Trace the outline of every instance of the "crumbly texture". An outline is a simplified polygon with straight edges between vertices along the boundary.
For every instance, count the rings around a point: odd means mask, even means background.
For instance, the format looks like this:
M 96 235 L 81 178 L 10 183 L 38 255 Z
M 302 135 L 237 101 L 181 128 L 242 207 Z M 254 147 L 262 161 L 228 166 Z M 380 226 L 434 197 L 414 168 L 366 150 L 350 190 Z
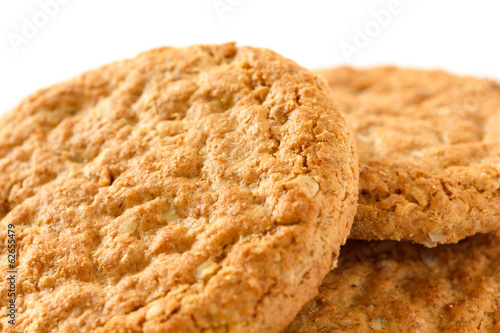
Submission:
M 161 48 L 83 74 L 64 83 L 37 92 L 0 120 L 0 245 L 1 258 L 6 258 L 7 225 L 15 225 L 17 250 L 17 326 L 6 324 L 6 307 L 1 304 L 2 332 L 64 332 L 83 331 L 106 332 L 275 332 L 284 329 L 300 309 L 312 297 L 337 258 L 340 245 L 345 242 L 354 217 L 358 190 L 357 161 L 354 140 L 339 109 L 332 103 L 326 82 L 294 63 L 268 50 L 228 45 Z M 7 299 L 7 282 L 0 284 L 1 300 Z M 6 272 L 6 260 L 1 260 L 0 271 Z
M 454 332 L 500 332 L 500 237 L 492 234 L 478 234 L 456 244 L 441 245 L 431 249 L 407 242 L 349 240 L 342 249 L 338 267 L 327 276 L 319 290 L 319 295 L 308 303 L 285 331 L 289 333 L 330 332 L 407 332 L 411 333 Z
M 345 67 L 318 72 L 328 80 L 335 100 L 341 104 L 356 135 L 360 158 L 360 184 L 359 207 L 350 237 L 364 240 L 405 239 L 431 247 L 439 243 L 454 243 L 475 233 L 499 231 L 500 219 L 500 87 L 498 83 L 490 80 L 470 77 L 457 77 L 441 71 L 427 71 L 385 67 L 379 67 L 361 70 Z

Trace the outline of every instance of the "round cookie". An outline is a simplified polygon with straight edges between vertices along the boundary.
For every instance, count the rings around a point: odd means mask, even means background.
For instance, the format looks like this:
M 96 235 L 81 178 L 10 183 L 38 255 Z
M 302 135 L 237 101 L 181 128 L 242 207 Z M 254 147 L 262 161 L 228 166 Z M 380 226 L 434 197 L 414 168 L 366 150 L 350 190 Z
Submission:
M 354 217 L 358 190 L 357 159 L 353 139 L 342 114 L 329 97 L 327 83 L 296 64 L 268 50 L 227 45 L 153 49 L 132 59 L 110 64 L 34 94 L 1 119 L 0 142 L 0 255 L 6 258 L 7 226 L 15 224 L 17 251 L 17 326 L 3 325 L 3 331 L 184 332 L 275 332 L 283 330 L 305 303 L 314 296 L 321 281 L 336 262 L 340 245 L 345 242 Z M 7 284 L 0 284 L 1 299 L 7 299 Z M 0 269 L 6 271 L 6 262 L 1 260 Z
M 360 157 L 360 190 L 358 210 L 350 237 L 369 240 L 405 239 L 431 247 L 439 243 L 453 243 L 476 233 L 498 231 L 500 224 L 500 87 L 495 81 L 470 77 L 457 77 L 441 71 L 429 71 L 384 67 L 361 70 L 343 67 L 320 72 L 329 82 L 333 96 L 345 110 L 347 119 L 356 135 Z
M 478 234 L 455 244 L 441 245 L 431 249 L 419 245 L 406 242 L 349 240 L 342 249 L 338 267 L 327 276 L 319 290 L 319 295 L 308 303 L 285 331 L 289 333 L 328 332 L 498 332 L 500 328 L 500 306 L 499 301 L 500 280 L 500 236 L 489 234 Z

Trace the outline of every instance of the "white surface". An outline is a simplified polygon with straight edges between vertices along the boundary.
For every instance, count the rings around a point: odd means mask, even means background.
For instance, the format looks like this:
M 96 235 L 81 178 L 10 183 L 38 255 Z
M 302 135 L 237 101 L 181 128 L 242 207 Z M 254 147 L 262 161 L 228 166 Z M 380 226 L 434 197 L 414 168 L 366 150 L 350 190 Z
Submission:
M 139 52 L 163 45 L 181 46 L 197 43 L 216 43 L 234 40 L 240 44 L 269 47 L 309 68 L 324 67 L 347 63 L 358 66 L 381 64 L 394 64 L 425 68 L 443 68 L 456 73 L 500 78 L 500 48 L 498 40 L 500 29 L 500 2 L 491 0 L 460 1 L 446 0 L 435 1 L 427 0 L 311 1 L 299 0 L 202 0 L 194 1 L 150 0 L 132 1 L 64 0 L 52 17 L 44 16 L 41 4 L 57 0 L 0 1 L 0 113 L 12 108 L 26 95 L 38 89 L 71 77 L 81 72 L 111 61 L 133 56 Z M 340 49 L 348 43 L 355 47 L 354 41 L 359 31 L 370 27 L 372 36 L 349 60 Z M 26 20 L 33 23 L 34 15 L 44 26 L 18 46 L 17 52 L 10 39 L 24 36 L 22 30 Z M 400 2 L 394 14 L 379 25 L 371 13 L 394 8 L 393 1 Z M 227 9 L 221 16 L 215 8 L 214 3 Z

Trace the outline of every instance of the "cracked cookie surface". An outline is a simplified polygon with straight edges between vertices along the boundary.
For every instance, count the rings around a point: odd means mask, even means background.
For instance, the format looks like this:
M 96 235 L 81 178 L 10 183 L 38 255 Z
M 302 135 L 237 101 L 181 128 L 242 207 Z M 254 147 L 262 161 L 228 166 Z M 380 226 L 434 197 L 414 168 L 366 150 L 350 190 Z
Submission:
M 360 157 L 360 190 L 358 210 L 350 237 L 369 240 L 405 239 L 428 246 L 434 246 L 439 243 L 453 243 L 476 233 L 497 232 L 500 224 L 500 87 L 498 83 L 490 80 L 471 77 L 459 77 L 440 71 L 428 71 L 386 67 L 363 69 L 341 67 L 317 72 L 329 81 L 333 97 L 343 108 L 356 136 Z
M 357 198 L 357 161 L 353 138 L 340 111 L 331 100 L 325 82 L 293 62 L 268 50 L 226 45 L 162 48 L 82 74 L 71 80 L 35 93 L 0 120 L 0 255 L 6 256 L 7 224 L 15 224 L 18 253 L 17 326 L 2 326 L 2 331 L 60 332 L 77 331 L 114 332 L 276 332 L 284 328 L 311 297 L 336 260 L 340 245 L 345 242 L 354 217 Z M 6 284 L 0 284 L 0 294 L 6 298 Z
M 500 326 L 500 236 L 491 234 L 478 234 L 455 244 L 441 245 L 430 249 L 410 242 L 349 240 L 342 249 L 338 267 L 328 274 L 319 290 L 319 295 L 309 302 L 285 331 L 289 333 L 310 332 L 476 332 L 499 332 Z

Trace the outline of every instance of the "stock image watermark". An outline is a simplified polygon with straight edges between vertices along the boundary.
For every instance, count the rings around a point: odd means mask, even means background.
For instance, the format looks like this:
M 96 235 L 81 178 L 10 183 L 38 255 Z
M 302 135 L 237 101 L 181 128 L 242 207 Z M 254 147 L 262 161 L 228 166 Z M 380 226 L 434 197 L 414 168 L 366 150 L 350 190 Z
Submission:
M 15 224 L 8 224 L 7 229 L 7 267 L 8 267 L 6 279 L 8 293 L 7 308 L 7 318 L 8 324 L 12 325 L 16 325 L 16 281 L 17 277 L 16 254 L 16 245 Z
M 213 0 L 212 5 L 220 20 L 225 20 L 226 15 L 229 13 L 233 12 L 243 1 L 244 0 Z
M 463 98 L 458 98 L 455 100 L 451 100 L 446 104 L 441 106 L 446 112 L 442 114 L 448 119 L 455 122 L 454 117 L 458 115 L 459 119 L 470 121 L 475 118 L 474 114 L 478 112 L 480 117 L 484 117 L 484 111 L 483 109 L 490 99 L 495 99 L 500 89 L 500 85 L 497 83 L 489 79 L 481 79 L 474 88 L 464 93 L 468 94 Z M 443 144 L 447 145 L 451 143 L 446 132 L 447 131 L 437 131 L 441 134 L 437 136 L 429 136 L 429 143 L 426 147 L 443 145 Z
M 482 104 L 488 100 L 489 98 L 493 98 L 493 93 L 500 91 L 500 85 L 488 79 L 482 79 L 478 84 L 474 90 L 474 93 L 461 102 L 454 102 L 452 105 L 452 109 L 462 117 L 465 118 L 469 118 L 473 114 L 480 111 Z
M 26 45 L 38 35 L 42 29 L 46 27 L 50 21 L 58 15 L 62 5 L 64 5 L 70 2 L 70 0 L 39 0 L 38 3 L 39 9 L 33 14 L 29 16 L 24 16 L 20 18 L 21 24 L 19 31 L 15 32 L 8 32 L 7 37 L 14 51 L 18 53 L 22 45 Z
M 377 11 L 374 10 L 370 12 L 371 19 L 361 26 L 354 27 L 354 35 L 350 41 L 342 41 L 339 46 L 345 59 L 349 61 L 352 59 L 353 55 L 357 55 L 361 54 L 362 50 L 369 46 L 373 39 L 377 38 L 385 28 L 389 27 L 393 20 L 393 18 L 403 12 L 404 6 L 401 0 L 390 0 L 385 8 Z M 405 2 L 410 2 L 413 0 L 408 0 Z

